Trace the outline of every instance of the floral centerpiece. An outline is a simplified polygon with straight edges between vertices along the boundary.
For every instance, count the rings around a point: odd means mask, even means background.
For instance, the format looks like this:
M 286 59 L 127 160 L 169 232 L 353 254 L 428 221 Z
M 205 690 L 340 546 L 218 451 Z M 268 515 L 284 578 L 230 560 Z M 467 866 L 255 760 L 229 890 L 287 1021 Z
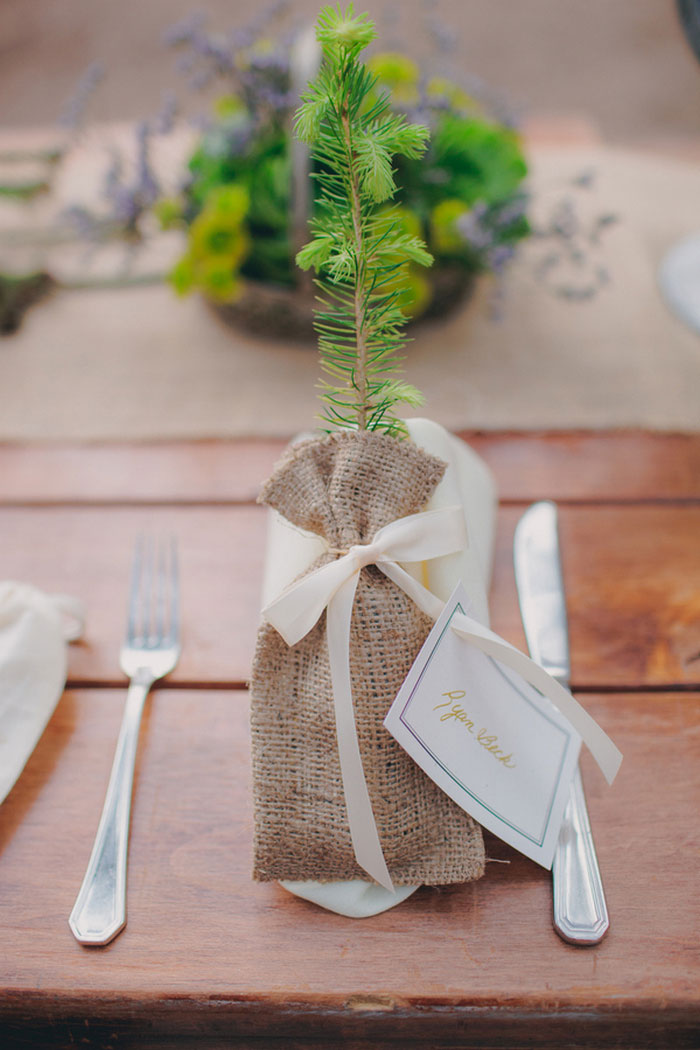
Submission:
M 200 22 L 190 22 L 173 30 L 170 39 L 205 64 L 203 74 L 226 79 L 229 89 L 217 98 L 214 115 L 189 160 L 189 176 L 179 198 L 160 201 L 159 210 L 163 223 L 185 225 L 188 247 L 169 278 L 181 295 L 197 289 L 236 320 L 267 331 L 309 333 L 313 301 L 311 288 L 295 264 L 295 255 L 306 238 L 308 222 L 317 220 L 323 205 L 308 192 L 308 154 L 292 134 L 291 118 L 302 84 L 312 75 L 319 56 L 304 35 L 278 42 L 261 32 L 225 42 L 204 32 Z M 501 271 L 519 241 L 529 233 L 523 180 L 527 170 L 517 130 L 489 111 L 488 104 L 445 77 L 425 75 L 409 57 L 400 53 L 376 53 L 366 62 L 375 84 L 363 103 L 370 110 L 379 96 L 388 96 L 388 115 L 424 125 L 431 134 L 421 156 L 400 154 L 395 157 L 392 222 L 408 237 L 423 238 L 436 263 L 428 274 L 413 262 L 402 281 L 399 308 L 409 319 L 441 313 L 465 294 L 478 273 Z M 323 175 L 323 161 L 311 160 L 315 174 Z

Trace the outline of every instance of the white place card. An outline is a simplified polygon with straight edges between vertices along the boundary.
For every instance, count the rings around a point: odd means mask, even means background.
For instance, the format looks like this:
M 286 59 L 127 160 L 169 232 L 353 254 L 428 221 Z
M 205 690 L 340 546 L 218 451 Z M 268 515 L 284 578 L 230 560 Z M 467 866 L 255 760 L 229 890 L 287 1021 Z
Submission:
M 476 820 L 510 845 L 546 868 L 550 868 L 581 744 L 580 736 L 553 704 L 516 673 L 456 634 L 450 624 L 457 613 L 470 615 L 469 600 L 461 584 L 455 590 L 423 646 L 385 720 L 385 727 L 433 781 Z

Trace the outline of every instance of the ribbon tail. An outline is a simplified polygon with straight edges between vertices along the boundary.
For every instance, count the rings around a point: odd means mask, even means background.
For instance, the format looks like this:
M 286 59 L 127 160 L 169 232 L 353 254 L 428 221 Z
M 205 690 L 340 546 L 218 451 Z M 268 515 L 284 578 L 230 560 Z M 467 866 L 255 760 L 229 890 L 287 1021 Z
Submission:
M 404 569 L 394 561 L 386 560 L 378 560 L 376 564 L 379 569 L 408 595 L 421 610 L 433 620 L 437 620 L 444 608 L 445 603 L 414 578 Z
M 352 844 L 358 865 L 386 890 L 393 891 L 394 887 L 383 854 L 364 774 L 357 733 L 352 699 L 349 652 L 352 610 L 359 574 L 355 573 L 336 592 L 327 607 L 327 633 L 340 765 Z
M 609 784 L 614 780 L 622 760 L 622 754 L 610 738 L 573 696 L 537 663 L 470 617 L 457 613 L 452 618 L 452 628 L 459 635 L 492 657 L 512 668 L 533 686 L 550 699 L 558 709 L 572 724 L 588 747 Z

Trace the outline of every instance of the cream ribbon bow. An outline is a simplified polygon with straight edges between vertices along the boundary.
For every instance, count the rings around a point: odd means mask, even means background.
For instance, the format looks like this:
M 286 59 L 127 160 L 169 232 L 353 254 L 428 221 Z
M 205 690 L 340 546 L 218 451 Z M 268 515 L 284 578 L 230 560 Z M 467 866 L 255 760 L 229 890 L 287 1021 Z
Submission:
M 338 558 L 291 584 L 263 610 L 263 615 L 291 647 L 307 635 L 327 607 L 327 634 L 340 764 L 352 843 L 358 864 L 378 883 L 390 890 L 394 888 L 383 856 L 362 766 L 353 709 L 349 657 L 350 627 L 354 598 L 361 568 L 373 563 L 412 598 L 419 608 L 434 620 L 440 616 L 445 604 L 396 563 L 424 561 L 464 549 L 469 544 L 462 506 L 453 506 L 400 518 L 379 529 L 371 543 L 352 547 Z M 623 757 L 616 746 L 572 695 L 534 661 L 468 615 L 459 613 L 452 616 L 451 628 L 471 644 L 510 667 L 551 700 L 576 729 L 592 753 L 609 784 L 613 781 Z
M 374 880 L 389 890 L 394 890 L 382 850 L 362 766 L 352 701 L 349 652 L 352 609 L 360 571 L 372 563 L 402 588 L 422 608 L 421 593 L 442 604 L 396 563 L 425 561 L 462 550 L 469 543 L 462 506 L 452 506 L 431 511 L 421 512 L 394 521 L 379 529 L 370 543 L 351 547 L 346 553 L 293 583 L 263 609 L 263 615 L 291 647 L 308 634 L 327 608 L 327 635 L 340 764 L 351 838 L 357 862 Z

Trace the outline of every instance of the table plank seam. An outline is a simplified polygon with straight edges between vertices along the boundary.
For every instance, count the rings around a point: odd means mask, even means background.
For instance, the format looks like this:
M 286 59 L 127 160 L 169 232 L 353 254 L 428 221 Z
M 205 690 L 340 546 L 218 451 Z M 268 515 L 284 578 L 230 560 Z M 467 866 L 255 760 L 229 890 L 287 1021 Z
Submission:
M 628 685 L 597 683 L 579 685 L 574 682 L 571 686 L 571 692 L 578 695 L 645 696 L 672 694 L 680 696 L 697 694 L 700 690 L 700 677 L 698 681 Z M 166 680 L 152 692 L 168 691 L 186 692 L 191 691 L 247 691 L 251 685 L 249 679 L 232 678 L 207 681 L 187 679 Z M 127 685 L 124 679 L 76 679 L 68 678 L 64 689 L 73 691 L 90 690 L 114 690 L 125 689 Z
M 219 498 L 126 498 L 122 497 L 96 498 L 37 498 L 17 500 L 7 499 L 0 495 L 0 508 L 13 510 L 50 509 L 58 507 L 68 510 L 86 509 L 185 508 L 213 508 L 220 509 L 261 506 L 255 493 L 246 496 Z M 649 507 L 691 509 L 700 507 L 700 496 L 668 497 L 581 497 L 553 496 L 551 492 L 544 491 L 527 497 L 501 497 L 498 502 L 499 508 L 523 508 L 541 500 L 554 499 L 558 506 L 565 508 L 624 508 Z
M 204 682 L 200 679 L 188 679 L 170 680 L 166 678 L 150 691 L 155 694 L 164 691 L 176 691 L 180 692 L 195 691 L 214 691 L 218 692 L 233 691 L 246 691 L 249 687 L 249 679 L 223 679 Z M 109 678 L 99 679 L 74 679 L 68 678 L 65 685 L 65 690 L 75 691 L 86 690 L 115 690 L 126 689 L 129 683 L 124 679 L 113 679 Z

